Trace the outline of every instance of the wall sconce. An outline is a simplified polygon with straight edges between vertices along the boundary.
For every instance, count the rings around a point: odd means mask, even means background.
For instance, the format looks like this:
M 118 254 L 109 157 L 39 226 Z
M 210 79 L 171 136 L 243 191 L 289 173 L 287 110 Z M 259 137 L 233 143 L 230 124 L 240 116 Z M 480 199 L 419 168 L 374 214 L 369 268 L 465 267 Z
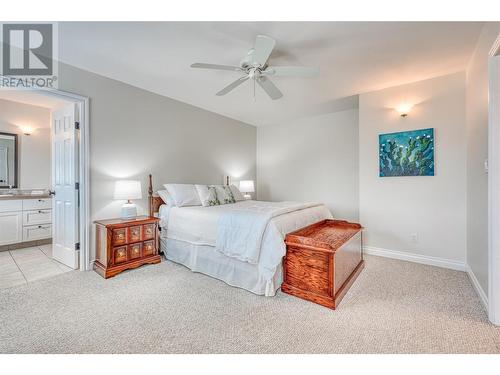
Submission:
M 34 129 L 28 126 L 22 126 L 20 127 L 22 132 L 23 132 L 23 134 L 28 136 L 32 134 L 33 130 Z
M 400 114 L 401 117 L 406 117 L 413 107 L 413 104 L 403 103 L 394 109 Z

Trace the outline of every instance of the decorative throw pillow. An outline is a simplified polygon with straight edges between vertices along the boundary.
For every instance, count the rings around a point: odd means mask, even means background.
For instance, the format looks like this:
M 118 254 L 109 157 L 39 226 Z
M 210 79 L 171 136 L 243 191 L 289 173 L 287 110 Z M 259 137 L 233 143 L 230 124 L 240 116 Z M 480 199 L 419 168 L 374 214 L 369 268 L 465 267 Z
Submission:
M 199 196 L 195 187 L 193 184 L 165 184 L 164 186 L 175 203 L 175 205 L 179 207 L 188 206 L 197 206 L 201 205 L 201 202 Z
M 227 204 L 236 203 L 236 201 L 232 191 L 231 190 L 229 186 L 225 185 L 217 185 L 215 186 L 216 190 L 216 193 L 220 202 L 220 204 Z
M 219 205 L 221 204 L 217 195 L 216 188 L 214 185 L 195 185 L 200 200 L 203 207 L 211 206 Z
M 175 206 L 175 202 L 174 201 L 170 195 L 167 190 L 158 190 L 157 192 L 160 197 L 166 205 L 171 206 Z
M 229 187 L 231 191 L 236 202 L 242 201 L 246 200 L 245 199 L 243 195 L 238 188 L 234 185 L 230 185 Z

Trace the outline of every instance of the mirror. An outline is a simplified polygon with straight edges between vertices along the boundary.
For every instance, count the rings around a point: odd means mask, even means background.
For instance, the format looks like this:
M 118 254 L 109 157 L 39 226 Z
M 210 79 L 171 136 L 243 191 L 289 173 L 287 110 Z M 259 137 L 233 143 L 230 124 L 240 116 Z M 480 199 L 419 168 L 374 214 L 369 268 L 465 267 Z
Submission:
M 7 133 L 0 132 L 0 188 L 17 188 L 18 182 L 18 159 L 17 155 L 18 147 L 18 138 L 17 134 Z

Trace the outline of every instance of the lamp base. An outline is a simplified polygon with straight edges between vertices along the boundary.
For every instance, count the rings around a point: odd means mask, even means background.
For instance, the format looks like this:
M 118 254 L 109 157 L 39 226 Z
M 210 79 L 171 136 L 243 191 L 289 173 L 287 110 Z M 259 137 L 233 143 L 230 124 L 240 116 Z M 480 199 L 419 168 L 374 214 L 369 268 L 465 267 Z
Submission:
M 121 218 L 124 219 L 128 219 L 133 218 L 137 216 L 137 208 L 135 204 L 133 203 L 124 203 L 121 209 Z

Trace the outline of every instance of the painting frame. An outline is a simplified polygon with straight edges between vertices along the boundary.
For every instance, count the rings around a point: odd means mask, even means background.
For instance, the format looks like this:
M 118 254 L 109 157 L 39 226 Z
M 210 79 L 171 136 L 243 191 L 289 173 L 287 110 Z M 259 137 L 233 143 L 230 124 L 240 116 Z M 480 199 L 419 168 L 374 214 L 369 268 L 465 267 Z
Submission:
M 434 148 L 435 144 L 434 128 L 426 128 L 422 129 L 408 130 L 398 132 L 379 134 L 379 177 L 405 177 L 428 176 L 435 176 L 435 152 Z

